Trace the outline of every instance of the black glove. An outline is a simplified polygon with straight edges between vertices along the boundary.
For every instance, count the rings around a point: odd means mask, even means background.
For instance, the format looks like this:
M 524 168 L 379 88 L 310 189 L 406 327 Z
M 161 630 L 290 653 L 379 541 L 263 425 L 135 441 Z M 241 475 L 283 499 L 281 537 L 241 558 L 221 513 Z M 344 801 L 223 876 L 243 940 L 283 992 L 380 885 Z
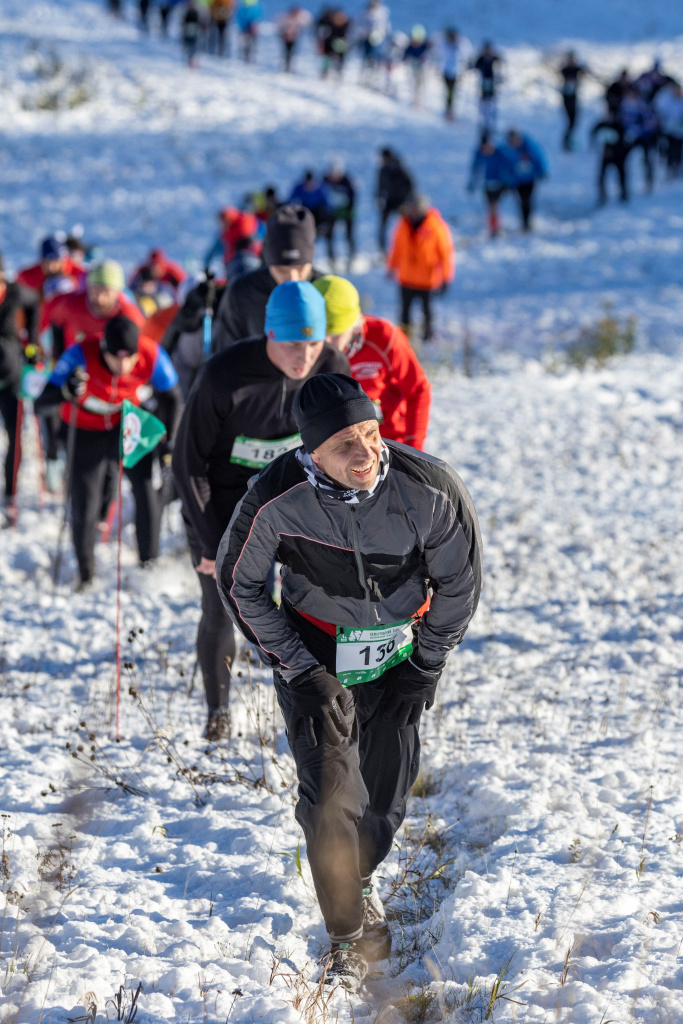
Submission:
M 66 401 L 75 402 L 84 396 L 86 392 L 89 376 L 85 370 L 81 367 L 76 367 L 70 376 L 62 385 L 61 389 Z
M 303 720 L 309 747 L 313 749 L 318 745 L 314 728 L 314 719 L 320 719 L 328 741 L 334 745 L 339 745 L 341 738 L 350 736 L 350 727 L 345 718 L 351 708 L 352 700 L 336 676 L 329 674 L 320 664 L 296 677 L 289 685 L 292 704 L 291 725 L 295 733 L 299 720 Z
M 446 662 L 430 665 L 415 651 L 411 656 L 384 674 L 385 690 L 383 701 L 383 716 L 385 720 L 396 719 L 400 728 L 404 728 L 408 725 L 417 725 L 423 709 L 430 709 L 434 702 L 437 684 Z
M 439 297 L 443 298 L 447 294 L 449 287 L 449 282 L 444 281 L 438 290 Z

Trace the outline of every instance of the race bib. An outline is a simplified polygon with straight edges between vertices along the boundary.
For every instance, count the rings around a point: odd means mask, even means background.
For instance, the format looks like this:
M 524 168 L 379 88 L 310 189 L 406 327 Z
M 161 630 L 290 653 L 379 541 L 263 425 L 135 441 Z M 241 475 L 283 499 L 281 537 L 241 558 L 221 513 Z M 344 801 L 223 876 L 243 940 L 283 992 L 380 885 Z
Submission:
M 255 439 L 240 435 L 235 438 L 232 449 L 230 459 L 231 463 L 255 469 L 263 468 L 280 455 L 301 446 L 301 437 L 298 433 L 285 438 L 270 440 Z
M 336 676 L 345 687 L 378 679 L 386 670 L 409 658 L 413 648 L 413 637 L 412 626 L 414 617 L 401 622 L 368 628 L 337 627 L 336 644 Z

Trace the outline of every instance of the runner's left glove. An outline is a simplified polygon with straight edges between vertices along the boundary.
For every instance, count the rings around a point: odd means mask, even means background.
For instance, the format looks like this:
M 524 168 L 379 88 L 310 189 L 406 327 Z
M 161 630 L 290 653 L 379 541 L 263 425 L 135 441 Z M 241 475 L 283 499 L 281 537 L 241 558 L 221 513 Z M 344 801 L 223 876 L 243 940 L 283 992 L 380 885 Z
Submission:
M 429 664 L 415 651 L 409 658 L 388 671 L 384 674 L 385 692 L 383 703 L 383 716 L 385 720 L 396 719 L 400 728 L 418 724 L 422 711 L 433 706 L 437 684 L 446 663 Z

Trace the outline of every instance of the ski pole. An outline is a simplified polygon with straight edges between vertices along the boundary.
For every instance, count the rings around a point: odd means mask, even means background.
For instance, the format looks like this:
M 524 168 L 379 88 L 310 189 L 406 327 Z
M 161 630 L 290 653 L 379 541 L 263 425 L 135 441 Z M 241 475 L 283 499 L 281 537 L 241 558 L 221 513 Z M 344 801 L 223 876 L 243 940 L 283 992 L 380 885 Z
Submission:
M 62 556 L 63 538 L 68 518 L 70 504 L 76 433 L 77 406 L 73 402 L 70 412 L 67 435 L 67 461 L 65 479 L 65 489 L 63 515 L 59 533 L 53 568 L 53 583 L 55 587 L 58 585 Z
M 207 287 L 206 302 L 203 321 L 203 356 L 204 360 L 208 359 L 211 353 L 212 333 L 213 307 L 215 296 L 215 278 L 213 272 L 207 267 L 205 270 Z
M 21 436 L 23 425 L 23 420 L 24 408 L 22 399 L 18 397 L 17 404 L 17 412 L 15 430 L 15 440 L 13 464 L 12 479 L 12 494 L 10 510 L 10 524 L 12 527 L 16 526 L 18 515 L 17 488 L 18 475 L 21 458 Z
M 122 493 L 123 471 L 123 461 L 120 456 L 118 471 L 118 513 L 117 536 L 117 571 L 116 594 L 116 741 L 120 741 L 120 701 L 121 679 L 121 567 L 122 519 Z

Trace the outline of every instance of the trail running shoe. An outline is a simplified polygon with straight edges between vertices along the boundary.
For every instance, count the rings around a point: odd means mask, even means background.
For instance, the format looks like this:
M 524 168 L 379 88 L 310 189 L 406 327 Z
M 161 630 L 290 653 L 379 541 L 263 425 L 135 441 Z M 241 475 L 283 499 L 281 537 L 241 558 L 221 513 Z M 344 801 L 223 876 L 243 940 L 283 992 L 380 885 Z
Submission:
M 377 961 L 389 958 L 391 951 L 391 935 L 383 904 L 375 887 L 370 883 L 362 889 L 363 915 L 363 933 L 361 941 L 365 956 L 368 960 Z
M 323 961 L 324 983 L 341 987 L 352 993 L 357 992 L 368 971 L 368 963 L 362 951 L 362 938 L 353 942 L 332 943 L 327 959 Z
M 209 714 L 207 724 L 204 733 L 204 739 L 211 743 L 215 743 L 223 739 L 231 739 L 231 719 L 228 707 L 221 707 L 214 712 Z

